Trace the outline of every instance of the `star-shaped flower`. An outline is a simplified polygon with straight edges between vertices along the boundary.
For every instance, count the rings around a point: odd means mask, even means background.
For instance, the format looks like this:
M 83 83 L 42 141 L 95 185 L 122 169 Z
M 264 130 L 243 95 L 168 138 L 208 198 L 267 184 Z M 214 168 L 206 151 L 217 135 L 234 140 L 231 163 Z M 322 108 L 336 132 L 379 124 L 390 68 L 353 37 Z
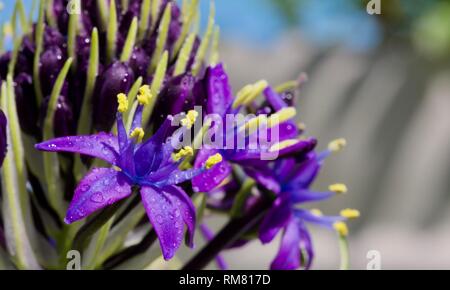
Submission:
M 122 115 L 128 110 L 129 102 L 125 94 L 118 94 L 118 101 L 117 126 L 118 136 L 106 133 L 101 133 L 90 136 L 79 136 L 58 138 L 44 142 L 35 146 L 39 150 L 51 152 L 69 152 L 92 156 L 103 160 L 111 164 L 112 168 L 96 168 L 90 171 L 82 180 L 76 189 L 65 219 L 65 223 L 73 223 L 86 217 L 94 212 L 128 197 L 136 192 L 140 192 L 141 198 L 151 223 L 159 238 L 164 258 L 171 259 L 181 244 L 183 237 L 184 223 L 187 227 L 188 233 L 187 244 L 192 247 L 195 227 L 195 209 L 188 195 L 180 187 L 176 186 L 213 167 L 217 163 L 221 162 L 221 156 L 217 155 L 210 158 L 203 168 L 184 171 L 179 170 L 179 166 L 186 156 L 194 153 L 190 147 L 185 147 L 175 153 L 174 149 L 178 146 L 184 130 L 188 129 L 179 130 L 169 139 L 167 135 L 171 126 L 171 118 L 167 119 L 162 126 L 148 141 L 141 143 L 145 133 L 141 127 L 143 109 L 152 96 L 148 86 L 143 86 L 137 98 L 137 107 L 131 125 L 130 134 L 125 128 Z

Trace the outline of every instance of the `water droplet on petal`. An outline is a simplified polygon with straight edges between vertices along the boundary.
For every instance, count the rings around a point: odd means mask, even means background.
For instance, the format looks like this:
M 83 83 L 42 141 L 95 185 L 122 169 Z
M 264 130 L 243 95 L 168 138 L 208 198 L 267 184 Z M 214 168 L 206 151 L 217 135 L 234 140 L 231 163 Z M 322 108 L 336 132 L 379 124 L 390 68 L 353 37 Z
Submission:
M 93 202 L 98 203 L 102 203 L 104 201 L 104 197 L 102 193 L 101 192 L 97 192 L 93 194 L 90 199 Z

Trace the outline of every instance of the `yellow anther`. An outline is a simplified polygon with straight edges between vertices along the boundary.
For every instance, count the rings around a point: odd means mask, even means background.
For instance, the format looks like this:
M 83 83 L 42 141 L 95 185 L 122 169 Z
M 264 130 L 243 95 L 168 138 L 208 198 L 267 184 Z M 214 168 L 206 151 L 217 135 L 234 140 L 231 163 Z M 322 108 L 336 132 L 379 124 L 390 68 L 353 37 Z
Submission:
M 360 212 L 358 210 L 354 209 L 345 209 L 340 212 L 340 214 L 341 216 L 346 218 L 349 219 L 355 219 L 360 217 Z
M 280 151 L 284 149 L 288 148 L 298 143 L 299 143 L 300 140 L 296 139 L 289 139 L 275 144 L 270 147 L 269 152 L 275 152 Z
M 312 209 L 310 210 L 311 214 L 315 215 L 313 216 L 319 216 L 317 217 L 323 216 L 322 210 L 321 212 L 319 209 Z
M 329 186 L 329 190 L 336 193 L 340 194 L 344 194 L 347 193 L 348 189 L 346 185 L 344 184 L 334 184 Z
M 296 109 L 293 107 L 286 107 L 274 114 L 269 117 L 268 125 L 270 129 L 295 117 L 297 113 Z
M 329 150 L 333 152 L 337 152 L 343 149 L 347 144 L 347 143 L 346 139 L 342 138 L 338 139 L 337 139 L 329 143 L 328 148 Z
M 186 118 L 182 119 L 181 121 L 181 125 L 187 128 L 187 129 L 191 129 L 195 122 L 199 114 L 199 113 L 194 110 L 192 110 L 187 113 Z
M 250 85 L 247 85 L 238 92 L 234 103 L 233 104 L 233 108 L 236 108 L 243 104 L 243 103 L 253 91 L 254 90 L 254 86 L 252 84 L 248 84 Z
M 143 85 L 145 86 L 140 87 L 138 97 L 137 95 L 137 99 L 140 105 L 149 105 L 150 101 L 151 100 L 153 96 L 150 87 L 147 85 Z
M 123 171 L 122 170 L 122 169 L 116 166 L 111 167 L 116 171 L 119 172 Z
M 205 165 L 206 169 L 210 169 L 217 164 L 223 161 L 223 158 L 221 154 L 219 153 L 216 154 L 208 158 Z
M 187 156 L 192 156 L 194 155 L 194 151 L 192 147 L 188 146 L 187 146 L 183 148 L 178 152 L 172 154 L 172 159 L 176 162 L 177 162 L 183 158 Z
M 134 129 L 132 133 L 130 135 L 131 138 L 136 138 L 138 143 L 142 142 L 143 139 L 145 134 L 144 130 L 141 128 L 138 128 Z
M 344 237 L 348 236 L 349 231 L 346 223 L 344 222 L 337 222 L 333 224 L 334 229 L 337 231 L 340 236 Z
M 297 128 L 302 131 L 305 131 L 306 129 L 307 128 L 305 123 L 301 122 L 297 124 Z
M 252 86 L 252 90 L 247 96 L 243 102 L 244 105 L 248 105 L 250 103 L 262 93 L 268 86 L 269 85 L 267 81 L 263 80 L 259 81 Z
M 121 113 L 125 113 L 128 109 L 128 99 L 126 95 L 122 93 L 121 93 L 117 95 L 118 105 L 118 111 Z
M 248 121 L 238 129 L 238 132 L 241 133 L 245 131 L 246 131 L 248 135 L 250 135 L 257 131 L 260 127 L 260 126 L 266 122 L 267 122 L 267 119 L 265 115 L 260 115 L 257 117 L 253 118 Z

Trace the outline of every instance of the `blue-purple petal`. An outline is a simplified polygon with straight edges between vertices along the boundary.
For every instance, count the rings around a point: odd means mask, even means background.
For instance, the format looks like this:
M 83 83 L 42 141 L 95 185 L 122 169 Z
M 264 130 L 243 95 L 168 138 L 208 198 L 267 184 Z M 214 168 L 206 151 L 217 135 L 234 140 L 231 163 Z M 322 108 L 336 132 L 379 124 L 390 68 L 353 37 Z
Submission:
M 132 189 L 126 178 L 122 173 L 110 168 L 96 168 L 89 172 L 81 181 L 75 191 L 75 193 L 66 215 L 65 222 L 69 224 L 85 218 L 94 212 L 110 205 L 131 195 Z
M 106 161 L 111 164 L 116 165 L 118 157 L 118 149 L 117 138 L 111 134 L 105 133 L 100 133 L 96 135 L 86 136 L 77 136 L 57 138 L 35 145 L 35 148 L 42 151 L 51 152 L 61 152 L 78 153 L 80 154 L 98 158 Z
M 273 261 L 271 265 L 271 270 L 295 270 L 300 267 L 301 255 L 299 241 L 300 243 L 300 234 L 297 225 L 296 220 L 292 219 L 285 228 L 281 241 L 280 247 L 276 257 Z
M 203 172 L 203 173 L 197 176 L 192 179 L 192 184 L 195 191 L 200 192 L 208 192 L 219 186 L 231 173 L 232 169 L 230 164 L 225 160 L 216 165 L 212 168 Z M 198 169 L 204 167 L 205 163 L 209 157 L 217 153 L 218 151 L 214 149 L 205 149 L 200 150 L 198 154 L 195 162 L 194 167 Z
M 141 188 L 141 194 L 142 202 L 147 213 L 149 219 L 159 239 L 162 252 L 165 260 L 170 260 L 175 254 L 182 242 L 183 238 L 184 221 L 179 208 L 178 208 L 172 203 L 171 199 L 164 194 L 163 191 L 155 188 L 145 186 Z
M 285 227 L 290 221 L 292 217 L 291 204 L 284 198 L 281 197 L 277 199 L 272 207 L 266 215 L 259 229 L 259 237 L 260 241 L 264 244 L 271 242 L 281 229 Z

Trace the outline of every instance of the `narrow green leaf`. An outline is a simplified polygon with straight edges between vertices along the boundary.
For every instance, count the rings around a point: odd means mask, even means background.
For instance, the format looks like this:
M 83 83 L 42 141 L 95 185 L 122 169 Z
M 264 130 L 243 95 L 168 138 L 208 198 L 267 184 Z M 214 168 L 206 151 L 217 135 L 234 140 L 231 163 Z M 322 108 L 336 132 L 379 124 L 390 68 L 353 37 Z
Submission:
M 199 193 L 193 198 L 193 202 L 195 206 L 196 210 L 196 226 L 198 227 L 201 223 L 203 219 L 204 213 L 206 208 L 207 200 L 207 195 L 204 193 Z
M 339 235 L 338 239 L 340 254 L 340 260 L 341 258 L 340 265 L 340 270 L 349 270 L 350 266 L 350 259 L 349 250 L 348 241 L 346 236 Z
M 151 31 L 153 31 L 156 26 L 158 18 L 158 16 L 160 12 L 161 4 L 161 0 L 152 0 L 151 7 Z
M 237 218 L 241 217 L 241 216 L 244 211 L 245 206 L 248 199 L 251 195 L 251 191 L 255 184 L 255 181 L 252 179 L 247 179 L 243 184 L 241 188 L 237 194 L 231 210 L 230 214 L 232 218 Z
M 92 32 L 91 40 L 90 53 L 89 64 L 87 72 L 87 78 L 80 118 L 78 124 L 78 135 L 86 135 L 91 133 L 92 117 L 92 98 L 94 90 L 96 79 L 98 75 L 99 65 L 99 44 L 98 31 L 95 27 Z
M 8 78 L 8 89 L 6 83 L 3 83 L 1 90 L 1 107 L 7 116 L 8 122 L 6 133 L 9 146 L 1 172 L 1 178 L 3 190 L 3 202 L 2 207 L 3 221 L 6 229 L 5 236 L 9 254 L 17 268 L 22 269 L 39 269 L 40 267 L 34 254 L 29 238 L 27 230 L 27 218 L 25 217 L 27 209 L 22 207 L 26 199 L 28 199 L 26 188 L 26 179 L 24 176 L 23 148 L 21 147 L 20 130 L 14 132 L 18 126 L 17 113 L 13 96 L 8 93 L 12 87 L 12 79 L 10 75 Z
M 108 27 L 108 10 L 107 1 L 103 0 L 97 0 L 97 4 L 100 20 L 100 29 L 101 31 L 105 31 Z
M 193 22 L 196 16 L 198 9 L 199 0 L 192 0 L 189 7 L 186 12 L 187 14 L 183 16 L 184 21 L 181 33 L 174 46 L 174 50 L 172 55 L 172 59 L 176 57 L 190 30 Z
M 32 242 L 35 241 L 35 230 L 32 224 L 32 217 L 31 210 L 26 188 L 27 178 L 26 174 L 24 146 L 21 134 L 21 130 L 17 113 L 16 99 L 15 95 L 14 86 L 12 75 L 8 75 L 7 80 L 8 111 L 9 123 L 11 130 L 11 142 L 14 152 L 16 166 L 19 183 L 19 188 L 21 191 L 21 195 L 20 199 L 22 208 L 24 212 L 24 219 L 28 233 Z
M 59 215 L 62 220 L 65 215 L 65 206 L 63 198 L 63 189 L 62 180 L 60 176 L 58 155 L 54 153 L 43 153 L 44 157 L 44 169 L 47 182 L 47 191 L 49 203 Z M 43 140 L 51 140 L 54 136 L 54 117 L 57 107 L 58 101 L 64 82 L 72 63 L 72 59 L 70 57 L 63 67 L 57 78 L 51 94 L 44 123 L 43 134 Z
M 114 221 L 114 218 L 111 218 L 108 222 L 103 225 L 100 229 L 92 238 L 86 250 L 83 254 L 83 264 L 82 268 L 88 270 L 94 270 L 96 269 L 100 253 L 105 243 L 109 233 L 112 225 Z
M 136 40 L 138 22 L 138 18 L 134 17 L 130 26 L 125 43 L 123 49 L 122 53 L 120 58 L 121 62 L 125 62 L 129 61 L 130 57 L 131 57 Z
M 77 135 L 87 135 L 91 133 L 92 127 L 92 110 L 93 112 L 92 103 L 93 103 L 92 98 L 94 90 L 96 79 L 98 75 L 99 65 L 99 44 L 98 31 L 95 27 L 92 32 L 91 41 L 90 51 L 89 66 L 87 72 L 87 77 L 86 86 L 84 94 L 82 107 L 80 117 L 78 124 Z M 75 157 L 74 171 L 74 176 L 77 181 L 81 180 L 85 173 L 85 169 L 80 156 Z
M 17 17 L 18 11 L 17 2 L 15 6 L 14 5 L 13 13 L 12 13 L 10 22 L 12 35 L 13 39 L 15 39 L 17 35 Z
M 218 26 L 216 26 L 214 30 L 213 38 L 212 42 L 212 46 L 210 56 L 210 65 L 214 66 L 218 64 L 219 62 L 220 57 L 219 54 L 220 34 L 220 27 Z
M 126 14 L 124 13 L 128 10 L 129 6 L 129 0 L 121 0 L 122 14 Z
M 128 233 L 134 229 L 146 214 L 144 208 L 138 205 L 133 210 L 128 213 L 126 217 L 121 220 L 118 224 L 113 227 L 107 240 L 101 252 L 100 258 L 98 259 L 98 263 L 101 264 L 118 251 L 120 250 L 124 243 Z
M 109 14 L 109 18 L 107 36 L 107 63 L 111 63 L 114 59 L 116 55 L 117 33 L 118 28 L 117 17 L 116 6 L 115 1 L 110 1 Z
M 123 118 L 124 122 L 126 125 L 127 132 L 129 132 L 132 124 L 132 120 L 131 116 L 134 116 L 134 114 L 137 108 L 137 102 L 135 102 L 139 89 L 142 85 L 143 81 L 143 77 L 139 77 L 135 82 L 131 88 L 127 96 L 129 104 L 129 107 L 132 109 L 125 112 Z
M 21 24 L 21 30 L 23 34 L 27 34 L 28 32 L 28 23 L 26 14 L 24 6 L 22 0 L 17 0 L 16 2 L 17 12 L 19 16 L 20 26 Z
M 144 108 L 143 115 L 143 124 L 148 124 L 159 94 L 165 77 L 168 65 L 168 60 L 169 56 L 168 51 L 165 51 L 162 56 L 157 66 L 153 79 L 151 86 L 151 90 L 153 97 L 151 100 L 149 105 Z
M 214 28 L 215 20 L 215 6 L 214 1 L 211 1 L 210 11 L 208 24 L 207 29 L 203 38 L 200 46 L 197 53 L 192 71 L 192 72 L 194 76 L 198 76 L 198 75 L 200 71 L 207 51 L 209 46 L 210 40 L 212 36 Z
M 34 22 L 34 17 L 37 5 L 37 0 L 33 0 L 32 3 L 31 8 L 29 12 L 29 14 L 28 25 L 30 30 L 29 31 L 31 30 Z
M 67 46 L 68 56 L 73 59 L 72 71 L 73 70 L 75 70 L 77 65 L 76 52 L 76 44 L 77 36 L 79 29 L 79 17 L 77 13 L 71 13 L 69 16 L 68 31 Z
M 52 28 L 57 28 L 57 22 L 56 17 L 53 10 L 54 2 L 54 0 L 47 0 L 45 1 L 41 1 L 47 3 L 46 9 L 45 13 L 46 11 L 47 20 L 49 24 Z
M 17 61 L 20 47 L 21 41 L 21 39 L 20 38 L 16 38 L 15 40 L 14 38 L 14 45 L 12 53 L 11 59 L 8 65 L 8 74 L 13 75 L 14 75 L 14 71 L 16 66 Z
M 142 39 L 143 41 L 148 31 L 149 25 L 150 16 L 151 8 L 151 0 L 144 0 L 141 6 L 140 19 L 139 28 L 138 39 L 139 43 Z
M 43 46 L 43 39 L 45 27 L 44 19 L 45 17 L 45 1 L 41 1 L 39 11 L 38 21 L 36 25 L 35 40 L 36 49 L 35 51 L 33 67 L 33 81 L 36 98 L 37 105 L 40 106 L 43 100 L 42 89 L 40 79 L 40 74 L 39 70 L 40 64 L 40 57 L 42 52 Z
M 175 67 L 174 73 L 174 77 L 182 74 L 186 72 L 186 68 L 193 48 L 196 36 L 197 35 L 193 33 L 189 35 L 180 51 Z
M 165 10 L 158 30 L 158 34 L 155 51 L 154 51 L 148 73 L 150 74 L 154 72 L 161 58 L 161 56 L 166 45 L 166 40 L 167 42 L 169 28 L 171 20 L 171 5 L 170 1 L 167 5 Z

